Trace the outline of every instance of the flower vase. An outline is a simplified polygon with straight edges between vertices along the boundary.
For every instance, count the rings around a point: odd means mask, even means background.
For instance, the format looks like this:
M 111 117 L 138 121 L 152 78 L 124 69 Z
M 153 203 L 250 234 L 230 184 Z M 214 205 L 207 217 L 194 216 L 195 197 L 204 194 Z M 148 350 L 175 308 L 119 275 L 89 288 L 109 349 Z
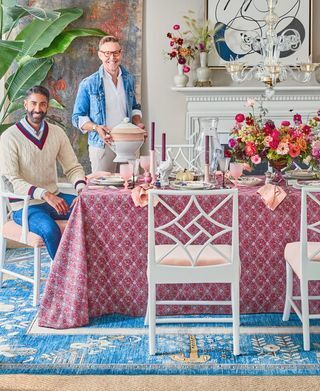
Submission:
M 282 170 L 287 167 L 288 163 L 286 159 L 284 157 L 283 159 L 273 160 L 269 160 L 269 164 L 273 169 L 274 174 L 273 175 L 272 182 L 276 183 L 277 184 L 281 183 L 284 179 L 283 177 Z
M 209 84 L 211 85 L 210 79 L 211 71 L 208 67 L 207 64 L 207 57 L 208 53 L 204 51 L 202 52 L 200 52 L 200 67 L 196 69 L 197 78 L 199 86 L 203 85 L 206 86 Z
M 178 64 L 178 74 L 174 76 L 174 83 L 176 87 L 186 87 L 187 84 L 189 80 L 189 78 L 188 76 L 184 74 L 183 70 L 184 66 L 183 64 Z

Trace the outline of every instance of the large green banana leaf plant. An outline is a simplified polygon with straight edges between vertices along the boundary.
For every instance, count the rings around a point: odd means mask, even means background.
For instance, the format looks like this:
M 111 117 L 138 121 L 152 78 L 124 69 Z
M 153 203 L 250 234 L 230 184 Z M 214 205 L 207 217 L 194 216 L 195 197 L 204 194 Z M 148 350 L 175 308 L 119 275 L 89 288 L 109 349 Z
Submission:
M 12 124 L 8 121 L 9 115 L 22 107 L 21 99 L 25 94 L 26 90 L 34 85 L 39 85 L 46 77 L 54 61 L 54 56 L 65 52 L 75 38 L 90 36 L 104 36 L 105 32 L 98 29 L 85 28 L 67 29 L 68 25 L 82 16 L 83 10 L 79 8 L 69 8 L 53 10 L 18 5 L 15 0 L 0 0 L 0 80 L 5 80 L 3 92 L 0 88 L 0 134 Z M 58 108 L 64 108 L 57 102 L 52 100 L 50 105 Z M 23 26 L 16 35 L 15 32 L 19 22 Z

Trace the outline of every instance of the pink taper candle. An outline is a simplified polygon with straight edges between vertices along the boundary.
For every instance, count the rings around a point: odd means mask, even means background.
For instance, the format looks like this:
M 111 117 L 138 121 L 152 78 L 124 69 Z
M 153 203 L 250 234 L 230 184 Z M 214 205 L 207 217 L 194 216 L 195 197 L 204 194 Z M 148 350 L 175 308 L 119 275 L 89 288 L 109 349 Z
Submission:
M 161 159 L 162 161 L 166 161 L 166 134 L 164 131 L 162 134 L 162 159 Z
M 152 122 L 151 125 L 151 138 L 150 142 L 151 146 L 150 145 L 150 150 L 154 151 L 155 147 L 155 122 Z
M 206 135 L 205 138 L 205 164 L 209 164 L 209 135 Z

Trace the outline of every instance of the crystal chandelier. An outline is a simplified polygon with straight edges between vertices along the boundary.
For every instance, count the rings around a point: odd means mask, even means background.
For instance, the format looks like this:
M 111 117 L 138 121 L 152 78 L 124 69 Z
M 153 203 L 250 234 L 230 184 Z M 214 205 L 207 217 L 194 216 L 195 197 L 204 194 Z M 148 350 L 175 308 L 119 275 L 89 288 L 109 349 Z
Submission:
M 301 45 L 300 35 L 298 31 L 290 28 L 282 32 L 281 35 L 277 35 L 275 27 L 280 19 L 274 10 L 279 0 L 266 0 L 268 7 L 268 12 L 265 18 L 266 28 L 265 34 L 261 36 L 255 31 L 242 34 L 242 39 L 241 48 L 245 50 L 250 50 L 256 52 L 260 52 L 262 56 L 262 61 L 256 65 L 252 66 L 247 66 L 243 63 L 232 59 L 225 67 L 230 74 L 233 81 L 240 82 L 254 78 L 264 83 L 267 87 L 265 94 L 269 99 L 274 93 L 273 87 L 279 82 L 286 80 L 289 76 L 295 80 L 304 83 L 310 81 L 312 73 L 319 64 L 311 62 L 309 57 L 308 62 L 291 66 L 281 63 L 280 58 L 280 53 L 289 50 L 295 51 L 299 49 Z

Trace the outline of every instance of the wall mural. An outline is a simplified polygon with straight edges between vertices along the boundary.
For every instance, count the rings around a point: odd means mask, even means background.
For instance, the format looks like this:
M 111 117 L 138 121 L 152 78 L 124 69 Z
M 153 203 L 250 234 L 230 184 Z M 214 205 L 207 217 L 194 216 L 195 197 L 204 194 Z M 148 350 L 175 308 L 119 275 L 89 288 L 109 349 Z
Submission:
M 72 27 L 79 27 L 98 28 L 111 35 L 115 35 L 121 40 L 124 54 L 122 64 L 136 77 L 136 92 L 138 101 L 141 102 L 141 77 L 143 0 L 28 0 L 25 4 L 51 9 L 78 7 L 84 9 L 84 14 Z M 80 131 L 71 125 L 71 116 L 76 95 L 80 81 L 97 70 L 101 63 L 97 55 L 99 38 L 95 37 L 75 39 L 65 54 L 56 56 L 54 64 L 44 84 L 48 87 L 53 97 L 67 108 L 63 111 L 50 109 L 51 116 L 66 125 L 68 135 L 79 159 L 85 168 L 86 172 L 90 172 L 90 165 L 87 150 L 87 137 L 82 135 Z
M 258 64 L 261 54 L 241 45 L 241 36 L 248 31 L 254 32 L 261 36 L 266 33 L 266 26 L 265 19 L 268 9 L 266 0 L 208 0 L 208 17 L 214 26 L 218 25 L 221 26 L 214 37 L 215 41 L 215 53 L 210 54 L 209 65 L 214 66 L 220 66 L 231 59 L 240 59 L 250 65 Z M 311 0 L 282 0 L 277 2 L 275 11 L 279 18 L 276 28 L 277 35 L 280 35 L 283 31 L 293 29 L 298 31 L 301 41 L 300 47 L 295 51 L 289 51 L 281 52 L 282 62 L 290 65 L 294 63 L 307 61 L 310 51 L 310 36 L 309 38 L 311 4 Z

